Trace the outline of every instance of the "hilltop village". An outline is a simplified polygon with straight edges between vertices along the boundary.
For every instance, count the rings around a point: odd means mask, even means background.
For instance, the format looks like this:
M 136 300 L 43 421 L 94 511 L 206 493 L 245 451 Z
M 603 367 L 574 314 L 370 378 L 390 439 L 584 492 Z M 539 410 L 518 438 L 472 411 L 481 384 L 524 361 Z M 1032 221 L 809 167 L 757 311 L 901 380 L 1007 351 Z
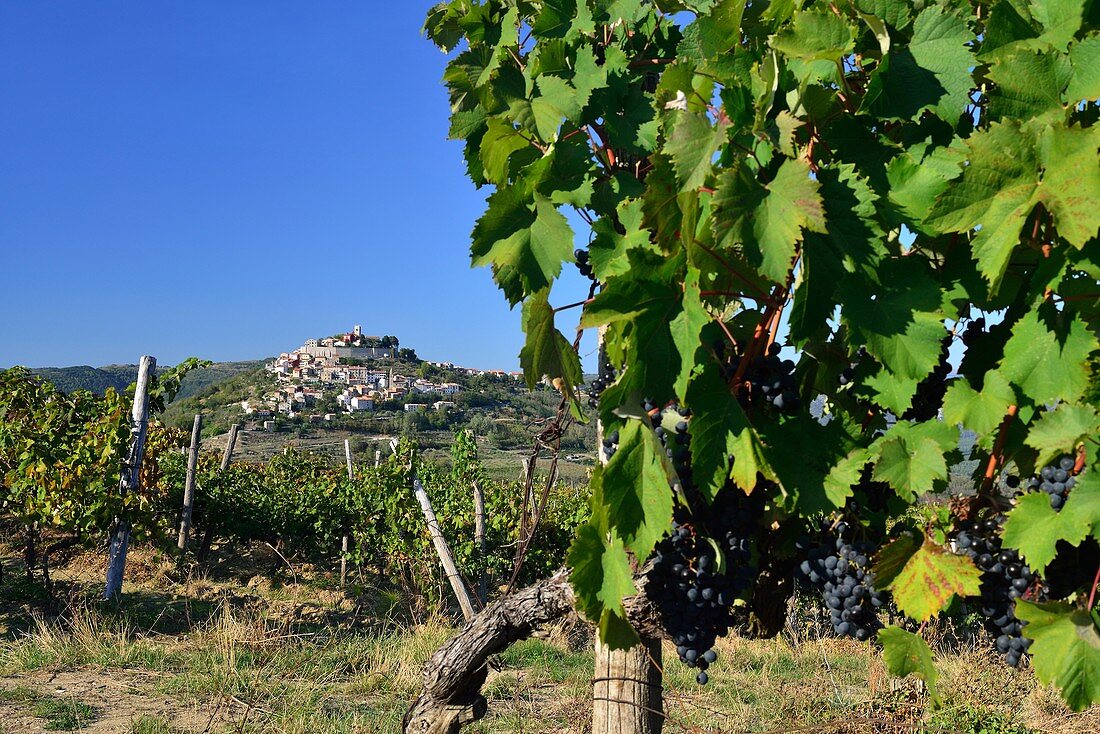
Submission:
M 318 339 L 309 339 L 298 349 L 282 353 L 266 366 L 266 371 L 275 377 L 274 388 L 260 397 L 241 401 L 243 414 L 255 421 L 273 420 L 277 414 L 289 418 L 308 418 L 311 422 L 332 421 L 339 414 L 373 412 L 381 406 L 400 404 L 404 411 L 439 411 L 455 407 L 453 398 L 465 388 L 453 380 L 421 376 L 426 372 L 471 377 L 482 375 L 522 382 L 522 373 L 459 367 L 451 363 L 424 362 L 417 357 L 414 350 L 401 347 L 397 336 L 366 336 L 357 324 L 351 332 Z M 425 371 L 424 364 L 437 369 Z

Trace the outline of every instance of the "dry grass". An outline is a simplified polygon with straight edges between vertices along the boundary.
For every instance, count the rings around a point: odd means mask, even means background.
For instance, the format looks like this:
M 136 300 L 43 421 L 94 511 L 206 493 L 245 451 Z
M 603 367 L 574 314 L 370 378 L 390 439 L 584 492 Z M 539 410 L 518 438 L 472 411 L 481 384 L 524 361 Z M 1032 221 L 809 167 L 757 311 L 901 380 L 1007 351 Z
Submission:
M 454 632 L 446 619 L 429 617 L 414 625 L 396 600 L 364 587 L 356 595 L 339 591 L 324 570 L 302 565 L 289 569 L 261 547 L 229 554 L 211 570 L 181 569 L 160 555 L 138 547 L 129 559 L 127 595 L 121 606 L 98 604 L 82 594 L 99 590 L 102 554 L 74 554 L 53 576 L 73 583 L 61 614 L 37 612 L 13 573 L 0 589 L 0 618 L 20 619 L 0 634 L 0 733 L 19 734 L 42 730 L 45 721 L 34 708 L 59 696 L 73 706 L 92 705 L 98 713 L 78 720 L 88 734 L 127 731 L 145 733 L 219 732 L 361 734 L 399 731 L 402 713 L 418 691 L 423 661 Z M 1100 731 L 1100 706 L 1082 714 L 1069 713 L 1054 692 L 1037 684 L 1031 671 L 1006 668 L 983 644 L 948 626 L 932 630 L 945 705 L 934 711 L 919 681 L 891 678 L 872 644 L 832 639 L 721 640 L 708 686 L 700 688 L 670 648 L 665 653 L 667 732 L 901 732 L 1009 734 Z M 484 689 L 490 714 L 467 730 L 473 734 L 585 734 L 591 702 L 592 654 L 586 631 L 557 627 L 543 637 L 514 646 L 495 660 Z
M 181 637 L 142 633 L 118 618 L 88 607 L 76 609 L 66 623 L 39 622 L 31 633 L 0 647 L 0 691 L 64 671 L 71 681 L 126 680 L 130 698 L 171 701 L 167 709 L 187 712 L 196 729 L 182 728 L 171 716 L 163 721 L 164 731 L 220 731 L 349 733 L 397 731 L 405 707 L 417 691 L 422 663 L 453 632 L 439 619 L 406 631 L 330 635 L 286 632 L 284 624 L 225 603 L 209 621 Z M 862 642 L 815 639 L 796 644 L 786 640 L 759 641 L 721 640 L 710 684 L 705 689 L 693 684 L 694 675 L 665 650 L 669 732 L 934 732 L 971 731 L 1004 734 L 1023 732 L 1096 732 L 1100 726 L 1100 711 L 1071 715 L 1053 692 L 1036 685 L 1031 672 L 1009 670 L 983 649 L 957 649 L 940 655 L 945 708 L 934 712 L 916 682 L 891 679 L 873 647 Z M 568 635 L 561 632 L 517 645 L 501 655 L 485 686 L 491 714 L 468 730 L 474 734 L 584 732 L 592 665 L 589 648 L 571 649 Z M 156 731 L 148 715 L 130 717 L 148 731 Z

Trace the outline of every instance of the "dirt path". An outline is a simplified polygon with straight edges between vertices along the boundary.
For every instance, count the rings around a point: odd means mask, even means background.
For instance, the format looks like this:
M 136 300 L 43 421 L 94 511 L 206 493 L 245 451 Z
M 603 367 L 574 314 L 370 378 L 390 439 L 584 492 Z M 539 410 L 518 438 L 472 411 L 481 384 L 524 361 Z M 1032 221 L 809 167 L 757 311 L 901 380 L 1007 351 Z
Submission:
M 85 668 L 72 671 L 53 673 L 43 671 L 16 677 L 0 678 L 0 731 L 4 734 L 26 734 L 56 730 L 71 730 L 66 725 L 56 728 L 64 715 L 79 722 L 79 731 L 95 734 L 117 734 L 134 731 L 136 724 L 144 718 L 153 719 L 180 732 L 200 732 L 209 727 L 239 719 L 244 709 L 231 701 L 189 706 L 155 692 L 157 678 L 154 674 L 130 671 Z M 78 704 L 86 704 L 97 709 L 90 719 L 83 715 L 85 710 Z M 53 718 L 42 714 L 60 710 Z M 55 705 L 43 706 L 44 701 Z

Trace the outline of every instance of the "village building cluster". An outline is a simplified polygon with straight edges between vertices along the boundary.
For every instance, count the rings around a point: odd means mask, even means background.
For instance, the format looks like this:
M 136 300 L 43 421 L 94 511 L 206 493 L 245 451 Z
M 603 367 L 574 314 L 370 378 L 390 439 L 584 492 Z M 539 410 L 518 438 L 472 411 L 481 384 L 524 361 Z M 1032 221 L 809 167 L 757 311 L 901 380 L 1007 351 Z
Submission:
M 333 420 L 335 413 L 319 413 L 316 409 L 328 396 L 335 399 L 327 404 L 345 413 L 371 412 L 384 402 L 403 401 L 405 411 L 448 409 L 456 406 L 452 398 L 463 389 L 458 383 L 438 382 L 397 373 L 392 365 L 384 368 L 368 364 L 372 360 L 397 357 L 399 343 L 396 337 L 365 336 L 357 324 L 351 333 L 308 341 L 296 350 L 282 353 L 265 367 L 279 380 L 276 389 L 257 400 L 245 400 L 240 404 L 244 414 L 258 420 L 273 418 L 276 413 L 292 418 L 303 413 L 321 420 Z M 432 363 L 453 371 L 470 375 L 486 374 L 519 379 L 523 374 L 461 368 L 449 363 Z M 419 395 L 438 399 L 412 402 L 405 399 Z

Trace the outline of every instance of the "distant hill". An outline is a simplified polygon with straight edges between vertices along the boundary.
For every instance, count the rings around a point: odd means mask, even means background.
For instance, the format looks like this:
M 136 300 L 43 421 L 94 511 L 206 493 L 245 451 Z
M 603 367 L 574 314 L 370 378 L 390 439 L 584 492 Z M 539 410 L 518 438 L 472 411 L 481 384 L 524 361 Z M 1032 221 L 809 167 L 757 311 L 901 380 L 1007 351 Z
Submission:
M 33 368 L 31 372 L 46 381 L 51 383 L 59 390 L 67 393 L 79 390 L 86 390 L 101 395 L 109 388 L 122 390 L 135 380 L 137 365 L 108 365 L 97 368 L 86 366 Z
M 97 368 L 86 366 L 33 368 L 31 372 L 54 385 L 58 389 L 64 392 L 87 390 L 102 395 L 109 387 L 122 391 L 136 379 L 137 365 L 108 365 Z M 211 367 L 193 371 L 187 375 L 177 396 L 178 400 L 192 396 L 208 387 L 245 372 L 253 371 L 263 366 L 266 360 L 243 361 L 215 363 Z

